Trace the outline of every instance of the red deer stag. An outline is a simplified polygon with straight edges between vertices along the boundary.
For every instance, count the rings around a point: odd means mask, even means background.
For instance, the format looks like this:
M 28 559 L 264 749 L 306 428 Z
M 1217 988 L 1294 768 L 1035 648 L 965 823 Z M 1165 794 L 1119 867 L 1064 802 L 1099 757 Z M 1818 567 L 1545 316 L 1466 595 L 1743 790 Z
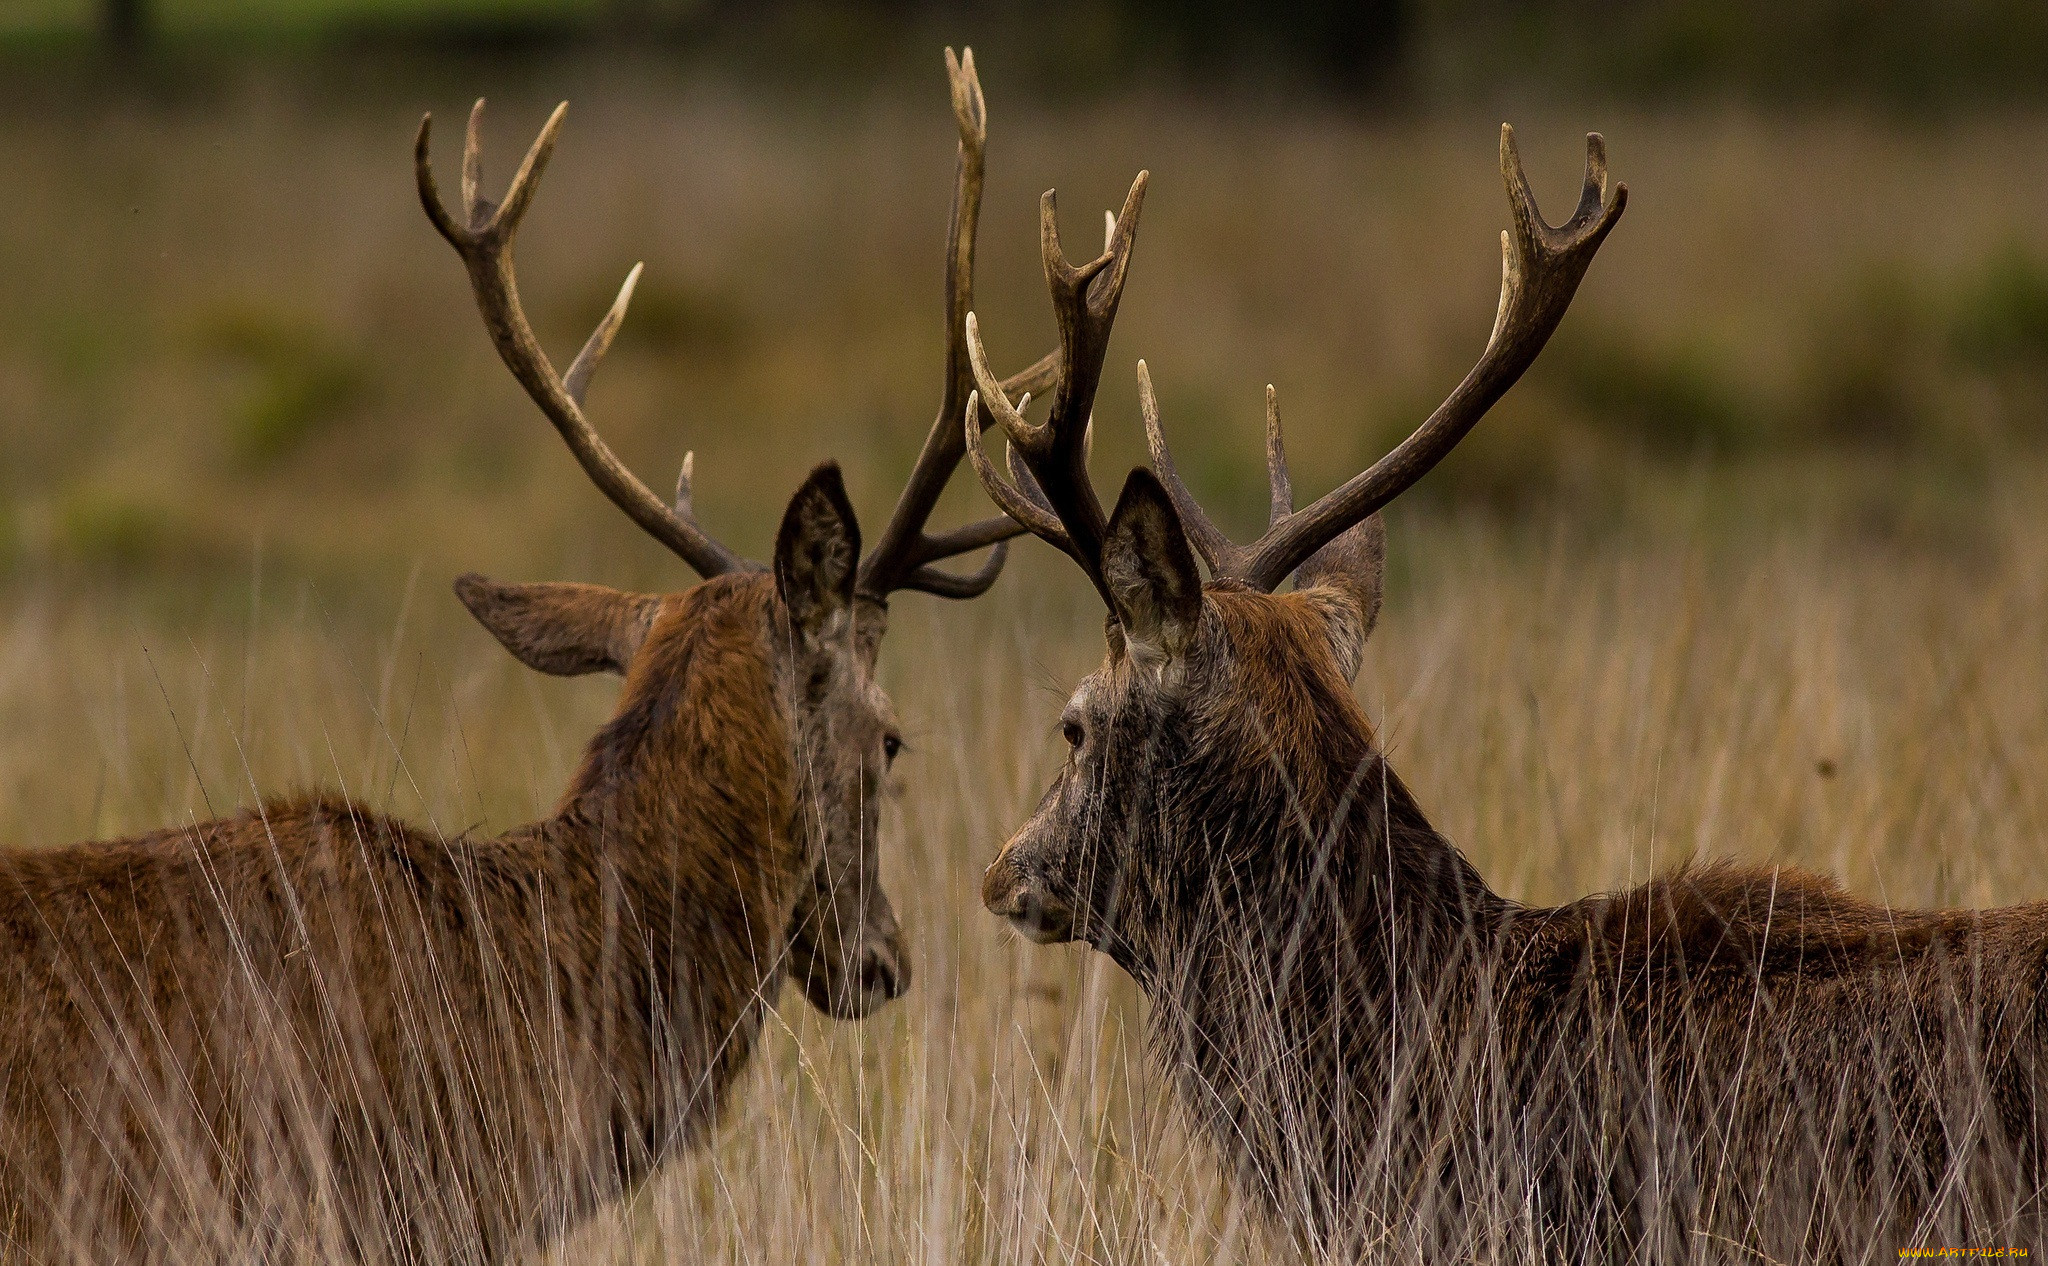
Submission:
M 1380 606 L 1384 536 L 1377 511 L 1438 463 L 1536 359 L 1625 204 L 1625 186 L 1608 195 L 1603 143 L 1589 136 L 1584 192 L 1569 222 L 1553 229 L 1539 217 L 1508 129 L 1500 153 L 1511 210 L 1497 317 L 1482 358 L 1439 408 L 1383 460 L 1297 512 L 1273 396 L 1266 397 L 1270 529 L 1250 546 L 1228 541 L 1176 476 L 1143 362 L 1137 377 L 1154 469 L 1133 471 L 1106 516 L 1086 474 L 1085 432 L 1132 245 L 1143 175 L 1103 256 L 1077 269 L 1061 253 L 1050 192 L 1042 204 L 1042 249 L 1061 339 L 1063 374 L 1046 420 L 1034 425 L 989 374 L 972 316 L 967 329 L 979 393 L 1009 434 L 1010 480 L 1000 477 L 968 426 L 970 460 L 998 505 L 1079 563 L 1109 607 L 1106 660 L 1065 706 L 1066 765 L 985 874 L 983 902 L 1033 941 L 1082 941 L 1112 957 L 1149 995 L 1155 1051 L 1186 1114 L 1217 1147 L 1268 1220 L 1316 1259 L 1877 1260 L 1908 1244 L 2039 1245 L 2043 1226 L 2043 974 L 2048 965 L 2048 908 L 1927 912 L 1881 909 L 1794 869 L 1702 865 L 1624 892 L 1536 910 L 1500 897 L 1430 821 L 1386 762 L 1350 687 Z
M 554 1232 L 704 1135 L 786 977 L 824 1012 L 856 1019 L 905 990 L 908 963 L 876 865 L 877 793 L 900 740 L 872 670 L 892 590 L 971 598 L 994 581 L 1014 525 L 1000 517 L 932 536 L 924 525 L 965 448 L 958 419 L 971 385 L 965 343 L 986 120 L 972 59 L 947 54 L 960 142 L 948 261 L 946 386 L 942 409 L 880 543 L 867 557 L 836 466 L 815 469 L 784 512 L 771 569 L 744 561 L 700 529 L 690 507 L 688 458 L 674 506 L 663 503 L 619 462 L 584 417 L 584 388 L 624 315 L 637 270 L 567 373 L 557 375 L 522 315 L 510 250 L 562 123 L 556 110 L 497 208 L 479 196 L 478 104 L 463 157 L 463 221 L 441 205 L 422 123 L 415 156 L 426 213 L 466 263 L 481 314 L 505 362 L 607 496 L 705 579 L 686 592 L 647 596 L 576 584 L 507 585 L 465 575 L 456 593 L 512 654 L 543 673 L 623 675 L 618 712 L 589 744 L 555 815 L 492 838 L 445 838 L 326 795 L 265 803 L 231 818 L 114 841 L 0 855 L 0 1258 L 81 1260 L 302 1257 L 311 1243 L 366 1260 L 495 1260 Z M 985 567 L 967 577 L 934 569 L 937 560 L 994 545 Z M 1049 381 L 1050 356 L 1012 389 Z

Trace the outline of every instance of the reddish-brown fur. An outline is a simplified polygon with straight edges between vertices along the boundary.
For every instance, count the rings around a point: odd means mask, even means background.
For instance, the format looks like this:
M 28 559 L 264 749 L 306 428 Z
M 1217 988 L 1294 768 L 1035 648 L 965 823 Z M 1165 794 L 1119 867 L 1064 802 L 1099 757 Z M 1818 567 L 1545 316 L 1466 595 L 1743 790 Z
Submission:
M 148 1254 L 238 1256 L 315 1242 L 373 1259 L 491 1259 L 561 1227 L 706 1131 L 785 975 L 836 1014 L 858 1015 L 903 988 L 902 950 L 886 898 L 873 885 L 873 810 L 890 722 L 869 670 L 880 611 L 864 602 L 857 630 L 851 584 L 858 545 L 833 472 L 825 496 L 816 475 L 792 506 L 776 575 L 738 572 L 661 599 L 581 586 L 499 586 L 466 578 L 463 598 L 524 659 L 555 672 L 624 667 L 619 711 L 591 742 L 554 816 L 493 838 L 443 838 L 328 796 L 272 801 L 229 818 L 122 840 L 0 854 L 0 1241 L 33 1261 L 58 1248 L 84 1261 Z

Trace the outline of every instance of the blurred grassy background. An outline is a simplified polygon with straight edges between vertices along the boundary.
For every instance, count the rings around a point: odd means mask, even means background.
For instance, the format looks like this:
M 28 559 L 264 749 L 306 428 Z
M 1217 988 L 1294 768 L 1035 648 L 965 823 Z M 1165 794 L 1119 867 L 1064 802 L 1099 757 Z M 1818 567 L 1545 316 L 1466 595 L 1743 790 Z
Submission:
M 1262 513 L 1261 387 L 1278 384 L 1301 492 L 1318 494 L 1403 436 L 1470 366 L 1492 318 L 1505 205 L 1494 160 L 1498 122 L 1515 122 L 1540 202 L 1560 219 L 1577 191 L 1583 131 L 1601 129 L 1632 203 L 1548 353 L 1462 449 L 1394 512 L 1389 608 L 1359 689 L 1422 801 L 1503 891 L 1534 901 L 1573 896 L 1697 853 L 1805 861 L 1896 902 L 1985 904 L 2047 895 L 2048 631 L 2048 46 L 2040 5 L 1642 4 L 1387 3 L 1357 11 L 1279 5 L 1267 20 L 1167 6 L 674 6 L 540 0 L 162 0 L 132 47 L 106 49 L 94 4 L 11 0 L 0 29 L 0 840 L 34 846 L 154 826 L 314 782 L 456 829 L 545 813 L 610 699 L 609 683 L 538 680 L 465 622 L 446 587 L 459 571 L 670 588 L 688 577 L 593 491 L 490 351 L 456 261 L 416 207 L 408 149 L 420 112 L 432 109 L 445 188 L 470 100 L 490 96 L 486 182 L 497 188 L 555 101 L 574 104 L 519 255 L 529 312 L 557 358 L 571 354 L 636 259 L 649 269 L 591 407 L 612 445 L 656 488 L 694 448 L 703 520 L 759 557 L 788 492 L 815 461 L 838 457 L 874 531 L 938 400 L 941 256 L 953 147 L 939 48 L 974 42 L 992 115 L 978 309 L 998 364 L 1018 368 L 1052 339 L 1035 246 L 1036 194 L 1055 185 L 1077 254 L 1141 166 L 1155 177 L 1099 408 L 1097 478 L 1109 484 L 1140 455 L 1132 362 L 1149 359 L 1184 474 L 1241 531 Z M 693 1244 L 703 1260 L 1229 1260 L 1246 1239 L 1215 1179 L 1156 1136 L 1142 1063 L 1122 1036 L 1134 1003 L 1074 951 L 1021 951 L 975 906 L 976 875 L 1057 758 L 1051 728 L 1064 692 L 1099 653 L 1099 612 L 1073 569 L 1028 543 L 992 598 L 965 608 L 906 595 L 883 659 L 912 739 L 887 865 L 921 955 L 913 998 L 860 1030 L 826 1027 L 795 1009 L 718 1154 L 621 1214 L 628 1245 Z M 963 485 L 941 517 L 987 512 Z
M 753 94 L 731 76 L 598 56 L 539 69 L 385 67 L 369 96 L 268 65 L 190 90 L 16 99 L 5 138 L 11 185 L 0 255 L 11 293 L 0 319 L 0 573 L 23 585 L 118 577 L 123 590 L 243 573 L 260 538 L 273 569 L 345 583 L 424 564 L 559 569 L 618 555 L 644 580 L 657 554 L 588 491 L 488 349 L 454 258 L 427 227 L 410 189 L 408 138 L 423 106 L 442 113 L 441 156 L 451 168 L 468 91 L 491 94 L 489 167 L 501 181 L 556 97 L 575 101 L 557 162 L 522 241 L 526 293 L 542 336 L 566 356 L 637 258 L 648 274 L 594 408 L 619 451 L 658 484 L 688 446 L 701 451 L 704 512 L 758 553 L 782 493 L 815 460 L 838 455 L 877 512 L 914 452 L 935 394 L 940 244 L 949 182 L 950 127 L 939 86 Z M 1534 102 L 1514 111 L 1540 198 L 1561 216 L 1576 185 L 1581 129 L 1597 122 L 1636 199 L 1550 352 L 1416 502 L 1518 518 L 1563 505 L 1578 526 L 1619 530 L 1704 512 L 1733 540 L 1805 523 L 1921 548 L 1969 548 L 1982 500 L 2048 439 L 2048 173 L 2033 159 L 2042 116 L 2015 107 L 1929 123 L 1829 112 L 1606 104 L 1586 109 Z M 1137 454 L 1130 362 L 1147 356 L 1195 484 L 1243 521 L 1262 503 L 1255 437 L 1261 385 L 1278 383 L 1304 487 L 1328 486 L 1405 434 L 1475 357 L 1491 315 L 1503 205 L 1493 159 L 1496 110 L 1472 105 L 1413 114 L 1198 99 L 1154 89 L 1081 104 L 1048 104 L 1005 91 L 1000 57 L 986 55 L 994 123 L 979 302 L 997 359 L 1018 365 L 1051 340 L 1032 233 L 1037 190 L 1060 186 L 1071 237 L 1144 165 L 1156 178 L 1105 399 L 1101 469 L 1112 474 Z

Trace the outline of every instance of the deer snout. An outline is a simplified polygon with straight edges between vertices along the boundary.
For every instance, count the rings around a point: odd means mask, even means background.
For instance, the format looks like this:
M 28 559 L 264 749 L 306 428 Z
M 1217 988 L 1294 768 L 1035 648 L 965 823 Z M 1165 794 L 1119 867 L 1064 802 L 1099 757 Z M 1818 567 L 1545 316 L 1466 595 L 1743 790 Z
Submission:
M 1073 915 L 1070 907 L 1051 893 L 1043 882 L 1017 863 L 1014 839 L 985 871 L 982 895 L 985 907 L 991 912 L 1008 920 L 1020 934 L 1041 945 L 1072 940 Z
M 869 947 L 862 953 L 857 972 L 857 988 L 871 1008 L 901 997 L 909 988 L 911 974 L 909 966 L 893 943 Z
M 807 983 L 807 993 L 820 1010 L 842 1020 L 864 1019 L 908 991 L 911 978 L 910 967 L 896 938 L 889 937 L 869 942 L 846 960 L 844 968 L 830 986 L 816 980 Z

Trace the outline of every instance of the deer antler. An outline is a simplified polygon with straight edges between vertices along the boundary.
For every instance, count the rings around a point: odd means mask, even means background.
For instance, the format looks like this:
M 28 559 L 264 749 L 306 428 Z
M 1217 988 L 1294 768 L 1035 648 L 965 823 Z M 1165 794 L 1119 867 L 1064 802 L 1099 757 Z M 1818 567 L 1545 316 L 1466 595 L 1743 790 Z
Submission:
M 557 107 L 530 148 L 499 207 L 478 193 L 481 171 L 480 127 L 485 103 L 480 99 L 471 112 L 465 143 L 461 184 L 464 222 L 458 225 L 442 203 L 430 161 L 431 114 L 422 119 L 415 146 L 416 179 L 425 213 L 466 264 L 479 312 L 504 363 L 560 434 L 590 479 L 629 517 L 707 579 L 726 572 L 759 569 L 704 532 L 696 523 L 690 502 L 691 455 L 686 455 L 675 505 L 664 504 L 611 451 L 584 416 L 583 402 L 590 378 L 621 324 L 642 269 L 636 263 L 610 309 L 564 375 L 558 375 L 531 329 L 521 305 L 512 258 L 513 239 L 538 186 L 566 112 L 566 103 Z
M 1109 338 L 1124 286 L 1149 173 L 1139 172 L 1118 215 L 1109 221 L 1103 254 L 1077 267 L 1067 260 L 1058 236 L 1055 193 L 1049 189 L 1041 199 L 1041 251 L 1059 334 L 1059 375 L 1047 421 L 1033 425 L 1023 415 L 1030 396 L 1013 403 L 1009 397 L 1010 383 L 997 381 L 989 369 L 974 313 L 966 315 L 964 332 L 976 386 L 964 430 L 969 456 L 984 487 L 1007 515 L 1074 558 L 1109 600 L 1099 560 L 1107 520 L 1086 471 L 1090 418 Z M 998 476 L 982 447 L 976 402 L 986 407 L 1008 436 L 1013 485 Z
M 1442 404 L 1404 441 L 1369 468 L 1300 512 L 1294 511 L 1275 390 L 1267 388 L 1267 442 L 1271 507 L 1268 532 L 1250 546 L 1235 546 L 1214 525 L 1176 473 L 1160 424 L 1148 370 L 1139 362 L 1140 399 L 1154 468 L 1176 505 L 1191 542 L 1217 576 L 1236 579 L 1261 590 L 1273 590 L 1323 546 L 1403 493 L 1447 455 L 1529 367 L 1561 321 L 1591 260 L 1625 208 L 1628 189 L 1619 183 L 1608 197 L 1604 139 L 1588 133 L 1584 186 L 1577 209 L 1565 224 L 1553 229 L 1542 218 L 1530 191 L 1511 127 L 1503 125 L 1499 157 L 1513 215 L 1511 229 L 1502 233 L 1503 275 L 1496 321 L 1482 357 Z
M 964 323 L 973 305 L 974 246 L 982 192 L 986 141 L 986 108 L 970 48 L 957 59 L 950 47 L 946 52 L 953 108 L 959 131 L 958 161 L 949 230 L 946 278 L 946 377 L 940 410 L 889 521 L 859 571 L 858 591 L 879 601 L 896 589 L 913 589 L 946 597 L 965 598 L 979 595 L 991 585 L 1006 561 L 1006 540 L 1026 530 L 1002 514 L 934 536 L 924 533 L 925 524 L 966 449 L 959 421 L 973 390 Z M 1010 392 L 1043 392 L 1058 378 L 1058 353 L 1050 353 L 1003 384 Z M 996 547 L 982 567 L 968 576 L 940 571 L 930 564 L 992 544 Z M 994 422 L 987 410 L 977 407 L 973 423 L 977 433 Z

